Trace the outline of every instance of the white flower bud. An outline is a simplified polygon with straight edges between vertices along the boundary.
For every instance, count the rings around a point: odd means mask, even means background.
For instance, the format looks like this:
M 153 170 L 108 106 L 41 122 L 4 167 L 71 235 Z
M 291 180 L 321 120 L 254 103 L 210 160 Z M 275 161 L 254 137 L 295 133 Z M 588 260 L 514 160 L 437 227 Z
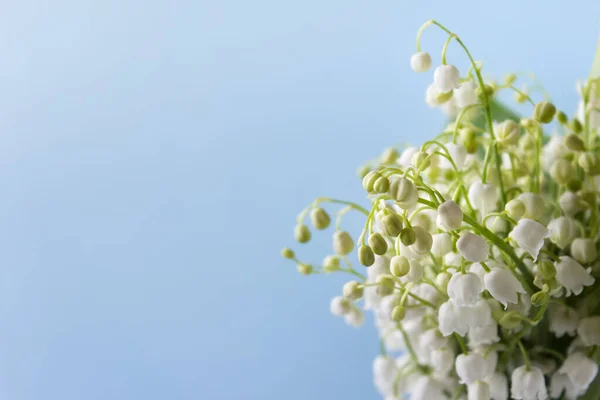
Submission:
M 526 192 L 527 193 L 522 193 L 516 198 L 525 204 L 526 212 L 524 217 L 530 219 L 536 220 L 540 220 L 545 214 L 545 204 L 542 197 L 536 193 Z
M 443 203 L 438 207 L 437 218 L 437 224 L 443 228 L 447 230 L 454 230 L 460 228 L 462 223 L 463 215 L 462 209 L 452 200 L 448 200 Z
M 474 347 L 496 343 L 500 341 L 500 337 L 498 335 L 498 327 L 497 322 L 493 321 L 485 326 L 470 328 L 468 333 L 469 341 L 469 346 Z
M 394 359 L 386 356 L 377 356 L 373 363 L 373 376 L 375 385 L 382 396 L 392 395 L 394 391 L 394 383 L 398 372 L 398 368 Z
M 413 182 L 405 178 L 401 177 L 393 180 L 390 185 L 389 193 L 392 198 L 397 201 L 397 205 L 403 209 L 408 210 L 412 209 L 416 206 L 418 199 L 418 192 L 416 187 Z
M 352 238 L 348 232 L 342 231 L 336 231 L 333 235 L 333 248 L 335 253 L 341 255 L 347 255 L 353 250 L 354 246 L 354 242 Z
M 511 381 L 511 397 L 515 399 L 530 400 L 544 400 L 548 398 L 548 395 L 543 373 L 539 368 L 533 366 L 528 369 L 526 366 L 522 366 L 515 369 L 512 374 Z
M 567 248 L 575 238 L 579 236 L 581 233 L 576 221 L 570 217 L 562 216 L 551 221 L 548 225 L 548 229 L 550 232 L 550 240 L 561 248 Z
M 455 365 L 456 371 L 461 383 L 471 384 L 476 381 L 483 380 L 488 373 L 486 361 L 483 356 L 477 353 L 470 353 L 468 354 L 461 354 L 456 357 Z
M 567 400 L 573 400 L 577 398 L 579 394 L 575 387 L 567 375 L 560 373 L 557 370 L 552 376 L 551 380 L 550 389 L 550 396 L 557 399 L 561 397 L 564 390 Z
M 449 64 L 447 65 L 441 65 L 437 67 L 434 73 L 434 82 L 436 86 L 439 91 L 444 93 L 449 92 L 459 87 L 460 81 L 460 75 L 459 70 L 454 66 Z
M 364 315 L 362 311 L 356 308 L 352 308 L 349 313 L 347 313 L 344 317 L 344 319 L 347 324 L 356 328 L 361 327 L 364 322 Z
M 348 281 L 343 287 L 343 295 L 344 297 L 349 299 L 356 300 L 362 298 L 364 291 L 364 287 L 357 281 Z
M 498 196 L 497 190 L 495 186 L 491 184 L 484 184 L 480 182 L 474 182 L 470 187 L 468 193 L 468 198 L 474 208 L 479 211 L 484 215 L 495 210 L 497 206 Z
M 495 372 L 487 379 L 490 389 L 490 395 L 492 400 L 508 400 L 508 381 L 506 377 L 503 373 Z
M 456 89 L 454 89 L 453 95 L 457 106 L 462 109 L 471 105 L 478 103 L 477 87 L 473 81 L 469 80 L 460 84 L 460 86 Z
M 433 243 L 432 235 L 426 231 L 426 230 L 419 226 L 414 226 L 413 230 L 415 234 L 415 241 L 410 247 L 411 250 L 418 254 L 426 254 L 431 250 Z
M 598 365 L 592 360 L 580 352 L 576 352 L 569 355 L 561 367 L 557 372 L 567 375 L 574 386 L 579 393 L 585 393 L 589 386 L 596 376 L 598 371 Z
M 439 93 L 438 89 L 434 83 L 432 83 L 427 87 L 426 92 L 425 99 L 427 104 L 431 107 L 436 107 L 440 105 L 439 98 L 438 99 Z
M 575 193 L 567 191 L 560 196 L 559 200 L 559 204 L 562 210 L 566 215 L 571 216 L 577 213 L 581 208 L 581 202 L 579 198 Z
M 461 318 L 465 319 L 469 325 L 469 329 L 472 329 L 489 325 L 493 321 L 491 308 L 488 301 L 484 300 L 480 300 L 472 306 L 462 307 L 461 311 Z
M 579 320 L 578 314 L 576 310 L 561 304 L 551 304 L 548 310 L 549 326 L 549 330 L 554 333 L 555 336 L 559 338 L 566 334 L 573 336 L 576 332 Z
M 581 319 L 577 327 L 577 332 L 584 346 L 600 346 L 600 316 L 592 316 Z
M 522 218 L 526 211 L 525 205 L 519 200 L 515 199 L 508 201 L 505 207 L 505 209 L 508 214 L 508 216 L 516 220 L 518 220 Z
M 431 57 L 429 53 L 425 52 L 419 52 L 412 55 L 410 60 L 411 68 L 416 72 L 426 72 L 430 68 L 431 64 Z
M 589 264 L 596 260 L 597 256 L 597 251 L 596 246 L 593 240 L 588 238 L 578 238 L 573 240 L 571 244 L 571 255 L 574 259 L 582 264 Z
M 544 239 L 548 237 L 550 232 L 541 224 L 533 220 L 524 218 L 518 221 L 518 224 L 514 227 L 509 236 L 516 241 L 520 248 L 526 251 L 536 260 L 540 251 L 544 244 Z
M 461 255 L 460 254 L 455 252 L 447 253 L 444 257 L 444 264 L 449 267 L 460 267 L 463 259 Z
M 489 246 L 485 239 L 473 233 L 467 231 L 462 233 L 461 237 L 457 241 L 456 245 L 458 250 L 464 258 L 472 262 L 481 262 L 487 260 L 489 253 Z
M 563 159 L 557 159 L 552 165 L 550 169 L 550 174 L 554 180 L 558 183 L 563 185 L 568 183 L 576 174 L 575 168 L 573 166 L 570 161 Z
M 409 261 L 410 266 L 409 273 L 401 278 L 402 283 L 410 282 L 414 283 L 418 283 L 421 279 L 423 277 L 424 269 L 420 262 L 415 259 Z
M 494 129 L 496 133 L 497 138 L 500 143 L 506 145 L 517 145 L 521 132 L 521 126 L 516 122 L 512 120 L 506 120 L 502 122 L 495 124 Z
M 444 399 L 447 397 L 444 393 L 444 386 L 439 382 L 431 377 L 427 376 L 421 376 L 414 384 L 410 398 L 412 400 L 431 400 Z
M 432 235 L 433 242 L 431 250 L 432 254 L 437 257 L 442 257 L 451 252 L 452 250 L 452 239 L 448 233 L 440 233 Z
M 508 303 L 517 304 L 519 299 L 518 296 L 519 293 L 525 294 L 527 292 L 519 281 L 510 270 L 502 268 L 494 268 L 484 276 L 484 281 L 485 289 L 489 291 L 490 294 L 506 308 Z
M 349 301 L 341 296 L 337 296 L 332 299 L 330 305 L 330 310 L 333 315 L 338 316 L 343 316 L 350 312 L 351 308 Z
M 440 306 L 438 313 L 439 329 L 443 336 L 448 336 L 455 332 L 462 336 L 466 335 L 469 329 L 469 324 L 467 320 L 460 315 L 462 309 L 451 301 L 447 301 Z
M 475 304 L 481 297 L 480 295 L 483 290 L 481 279 L 473 273 L 467 273 L 463 274 L 459 272 L 452 276 L 448 284 L 447 292 L 451 300 L 458 306 L 469 306 Z
M 586 269 L 582 267 L 579 263 L 569 256 L 561 256 L 559 262 L 555 263 L 555 267 L 557 272 L 556 277 L 557 281 L 566 289 L 568 297 L 572 293 L 576 295 L 580 294 L 583 290 L 583 286 L 589 286 L 593 284 L 595 280 Z
M 468 400 L 490 400 L 491 398 L 490 386 L 485 382 L 481 381 L 477 381 L 472 383 L 467 386 Z

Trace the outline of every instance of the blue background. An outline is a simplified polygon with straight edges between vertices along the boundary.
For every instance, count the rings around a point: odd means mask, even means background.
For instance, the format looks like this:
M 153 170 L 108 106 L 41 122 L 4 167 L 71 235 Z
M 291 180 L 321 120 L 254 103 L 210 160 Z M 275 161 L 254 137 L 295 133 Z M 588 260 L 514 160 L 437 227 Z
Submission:
M 291 242 L 296 213 L 318 195 L 361 200 L 363 195 L 355 168 L 390 144 L 406 141 L 419 143 L 436 133 L 444 117 L 424 104 L 424 92 L 432 73 L 417 75 L 408 68 L 416 31 L 428 18 L 436 18 L 461 35 L 477 59 L 486 60 L 485 72 L 498 75 L 512 71 L 535 71 L 561 109 L 576 110 L 575 79 L 587 76 L 596 47 L 600 2 L 503 1 L 493 10 L 488 2 L 407 1 L 115 1 L 31 1 L 3 2 L 0 26 L 0 397 L 15 400 L 52 399 L 376 399 L 371 380 L 371 361 L 379 350 L 371 319 L 358 331 L 328 313 L 329 299 L 340 292 L 343 278 L 300 277 L 292 264 L 280 258 L 279 249 Z M 318 243 L 297 250 L 304 260 L 318 262 L 329 250 L 329 234 L 322 234 Z M 426 32 L 423 44 L 438 63 L 444 37 L 434 29 Z M 452 45 L 448 59 L 466 70 L 466 58 Z

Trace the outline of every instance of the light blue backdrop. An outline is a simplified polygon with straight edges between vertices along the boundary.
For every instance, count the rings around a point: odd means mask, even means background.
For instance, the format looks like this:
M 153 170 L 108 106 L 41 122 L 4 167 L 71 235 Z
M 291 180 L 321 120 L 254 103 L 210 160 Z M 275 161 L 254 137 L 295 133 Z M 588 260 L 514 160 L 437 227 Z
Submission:
M 408 67 L 417 28 L 434 16 L 460 34 L 489 73 L 535 70 L 561 108 L 575 110 L 574 80 L 587 75 L 596 43 L 600 2 L 502 0 L 492 9 L 489 2 L 408 1 L 115 1 L 3 1 L 0 24 L 0 397 L 13 400 L 147 399 L 376 399 L 371 382 L 371 361 L 378 349 L 371 321 L 356 331 L 328 314 L 329 298 L 339 293 L 343 280 L 297 276 L 294 266 L 279 258 L 279 248 L 291 243 L 295 214 L 317 195 L 362 199 L 354 168 L 393 142 L 421 142 L 435 133 L 443 120 L 438 112 L 427 108 L 422 97 L 432 74 L 416 75 Z M 327 233 L 318 245 L 298 251 L 306 260 L 317 261 L 329 250 Z M 425 35 L 424 44 L 439 59 L 443 36 L 433 30 Z M 465 68 L 465 59 L 453 45 L 448 58 Z

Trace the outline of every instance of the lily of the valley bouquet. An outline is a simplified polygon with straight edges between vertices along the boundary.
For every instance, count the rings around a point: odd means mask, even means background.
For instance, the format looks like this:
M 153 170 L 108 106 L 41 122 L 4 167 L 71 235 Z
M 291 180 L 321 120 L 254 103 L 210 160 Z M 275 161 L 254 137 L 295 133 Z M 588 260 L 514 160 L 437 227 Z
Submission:
M 428 105 L 441 108 L 454 120 L 439 135 L 417 147 L 386 150 L 375 165 L 361 169 L 362 183 L 370 204 L 366 209 L 354 202 L 319 197 L 300 214 L 293 234 L 300 244 L 311 241 L 311 225 L 318 230 L 327 228 L 332 220 L 324 207 L 337 206 L 332 251 L 319 265 L 302 261 L 287 247 L 281 254 L 296 263 L 300 274 L 348 274 L 350 280 L 330 303 L 331 312 L 357 327 L 363 323 L 363 310 L 373 311 L 381 342 L 381 353 L 373 362 L 374 385 L 386 400 L 409 398 L 413 400 L 463 399 L 600 399 L 600 379 L 596 380 L 600 355 L 600 172 L 600 79 L 589 79 L 578 86 L 581 100 L 575 116 L 558 110 L 547 98 L 536 103 L 526 91 L 515 88 L 516 75 L 508 75 L 502 83 L 482 79 L 482 64 L 475 61 L 460 38 L 436 21 L 428 21 L 417 34 L 417 52 L 410 60 L 413 71 L 424 73 L 431 68 L 431 56 L 420 48 L 420 36 L 429 25 L 441 28 L 449 35 L 442 51 L 441 64 L 433 72 L 433 83 L 425 90 Z M 530 103 L 529 115 L 520 119 L 499 108 L 495 98 L 502 91 L 514 91 L 518 103 Z M 471 60 L 465 75 L 447 60 L 447 48 L 455 40 Z M 344 231 L 341 218 L 348 212 L 364 213 L 364 228 L 359 232 Z M 349 255 L 356 250 L 360 267 L 352 264 Z

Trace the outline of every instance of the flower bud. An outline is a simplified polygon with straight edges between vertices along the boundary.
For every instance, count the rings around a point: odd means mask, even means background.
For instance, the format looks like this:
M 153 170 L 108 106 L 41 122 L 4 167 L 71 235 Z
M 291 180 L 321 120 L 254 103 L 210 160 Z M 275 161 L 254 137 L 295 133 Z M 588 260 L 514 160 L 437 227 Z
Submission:
M 292 249 L 288 248 L 283 248 L 281 251 L 281 255 L 283 258 L 290 259 L 294 259 L 295 257 L 295 255 Z
M 362 184 L 363 184 L 363 188 L 369 193 L 373 193 L 374 191 L 375 183 L 379 178 L 383 177 L 379 172 L 375 171 L 371 171 L 366 174 L 363 179 Z
M 496 89 L 496 86 L 493 84 L 485 84 L 483 90 L 481 87 L 477 87 L 476 94 L 481 97 L 485 94 L 489 97 L 493 96 Z
M 375 260 L 375 256 L 371 247 L 363 245 L 361 245 L 358 250 L 358 259 L 360 263 L 364 266 L 368 267 L 374 264 Z
M 550 123 L 553 119 L 556 112 L 556 108 L 551 102 L 543 101 L 536 104 L 534 111 L 534 119 L 539 122 L 544 124 Z
M 466 259 L 472 262 L 481 262 L 487 260 L 489 253 L 489 244 L 481 237 L 465 230 L 457 241 L 456 246 L 461 255 Z
M 402 277 L 408 274 L 410 270 L 410 262 L 406 257 L 402 256 L 393 256 L 390 262 L 390 271 L 394 276 L 398 277 Z
M 295 228 L 294 231 L 294 235 L 296 240 L 300 243 L 307 243 L 311 238 L 311 233 L 307 225 L 302 224 L 298 224 Z
M 358 168 L 357 173 L 357 174 L 362 180 L 371 170 L 369 166 L 365 165 Z
M 383 194 L 388 192 L 390 185 L 389 179 L 385 176 L 381 176 L 376 180 L 373 188 L 375 193 Z
M 571 256 L 577 261 L 582 264 L 589 264 L 596 260 L 597 256 L 597 251 L 596 246 L 593 240 L 588 238 L 578 238 L 573 240 L 571 244 Z
M 384 231 L 388 236 L 395 238 L 401 233 L 403 226 L 402 222 L 399 216 L 395 213 L 391 213 L 384 215 L 381 219 L 381 224 Z
M 597 202 L 597 193 L 593 191 L 582 191 L 580 192 L 579 193 L 579 197 L 583 203 L 590 207 L 595 207 Z
M 383 153 L 381 157 L 381 163 L 384 164 L 394 164 L 399 157 L 399 152 L 394 148 L 387 148 Z
M 584 152 L 579 155 L 578 159 L 578 163 L 583 170 L 588 174 L 592 175 L 596 175 L 600 174 L 600 157 L 596 153 L 592 152 Z
M 562 211 L 567 215 L 571 216 L 577 213 L 581 208 L 581 202 L 579 198 L 576 193 L 570 192 L 565 192 L 560 196 L 559 200 L 559 204 Z
M 400 207 L 404 209 L 409 210 L 415 207 L 417 203 L 418 199 L 418 192 L 416 187 L 414 183 L 408 179 L 401 177 L 403 178 L 394 179 L 391 184 L 389 189 L 389 193 L 391 197 L 395 200 Z
M 566 186 L 567 190 L 571 192 L 576 192 L 580 190 L 582 188 L 583 184 L 581 180 L 573 177 L 571 179 L 570 178 L 566 184 Z
M 336 256 L 329 255 L 324 258 L 323 263 L 323 267 L 326 273 L 327 272 L 334 272 L 340 269 L 340 261 L 338 257 Z
M 390 295 L 394 292 L 395 286 L 395 282 L 392 276 L 386 275 L 382 275 L 377 278 L 377 284 L 379 285 L 377 289 L 378 294 L 383 297 Z
M 526 210 L 525 206 L 522 201 L 521 201 L 517 199 L 513 199 L 506 203 L 505 210 L 507 212 L 508 216 L 516 220 L 518 220 L 525 214 Z
M 313 269 L 312 265 L 299 263 L 298 265 L 297 263 L 297 269 L 300 274 L 305 275 L 309 275 L 312 273 Z
M 351 303 L 346 299 L 342 297 L 338 296 L 331 300 L 330 306 L 330 310 L 333 315 L 338 316 L 343 316 L 349 313 L 352 309 Z
M 459 136 L 468 153 L 471 154 L 475 153 L 477 149 L 477 132 L 470 128 L 462 128 L 459 132 Z
M 552 165 L 550 170 L 550 174 L 555 181 L 560 184 L 565 184 L 569 182 L 576 173 L 575 169 L 571 163 L 565 159 L 557 159 Z
M 569 149 L 575 151 L 584 151 L 585 149 L 585 144 L 583 140 L 579 135 L 571 133 L 565 137 L 564 142 L 565 146 Z
M 354 246 L 354 242 L 352 238 L 348 232 L 342 231 L 336 231 L 333 235 L 333 248 L 335 253 L 341 255 L 347 255 L 353 250 Z
M 462 222 L 463 216 L 463 212 L 459 206 L 452 200 L 448 200 L 443 203 L 438 207 L 437 220 L 437 224 L 447 230 L 454 230 L 460 228 Z
M 504 313 L 504 315 L 499 319 L 498 324 L 505 328 L 509 329 L 513 329 L 517 327 L 521 324 L 521 318 L 520 314 L 516 311 L 511 311 Z
M 346 298 L 353 300 L 357 300 L 363 297 L 364 289 L 363 287 L 359 282 L 355 281 L 348 281 L 343 287 L 343 296 Z
M 562 111 L 558 111 L 556 116 L 559 123 L 563 125 L 564 125 L 568 122 L 568 118 L 566 114 Z
M 442 291 L 446 291 L 448 286 L 448 284 L 452 276 L 450 273 L 446 272 L 442 272 L 437 275 L 436 280 L 436 284 Z
M 415 241 L 411 246 L 411 250 L 412 250 L 419 254 L 423 254 L 428 253 L 431 249 L 433 244 L 433 240 L 432 235 L 420 226 L 414 226 L 412 229 L 415 235 Z
M 407 227 L 403 229 L 402 230 L 400 234 L 400 239 L 403 245 L 408 246 L 409 246 L 415 243 L 416 239 L 416 234 L 413 228 L 411 227 Z
M 412 55 L 410 60 L 411 68 L 416 72 L 425 72 L 430 69 L 431 63 L 431 57 L 429 53 L 425 52 L 419 52 Z
M 553 262 L 549 260 L 545 259 L 544 258 L 537 266 L 538 272 L 544 279 L 548 280 L 554 278 L 556 275 L 556 269 Z
M 404 308 L 400 305 L 398 305 L 393 308 L 390 316 L 393 321 L 399 322 L 403 320 L 405 316 L 406 313 Z
M 327 228 L 330 224 L 331 220 L 329 215 L 324 209 L 317 207 L 312 210 L 310 215 L 311 221 L 313 225 L 316 229 L 322 230 Z
M 513 84 L 515 81 L 517 77 L 516 78 L 516 74 L 512 73 L 513 74 L 507 74 L 504 79 L 504 84 L 509 86 Z
M 580 133 L 583 131 L 583 127 L 581 123 L 578 119 L 574 119 L 569 122 L 569 128 L 575 133 Z
M 496 125 L 495 129 L 498 140 L 501 144 L 508 145 L 516 145 L 518 142 L 521 133 L 521 129 L 518 123 L 512 120 L 506 120 Z
M 438 90 L 443 93 L 449 92 L 459 87 L 460 83 L 460 75 L 459 70 L 454 66 L 449 64 L 447 65 L 441 65 L 437 67 L 434 73 L 434 82 Z
M 540 307 L 548 303 L 549 299 L 549 296 L 547 292 L 543 291 L 540 291 L 532 295 L 531 300 L 532 305 L 537 306 L 535 307 Z
M 369 236 L 368 241 L 369 245 L 372 249 L 374 254 L 379 255 L 384 255 L 388 249 L 388 245 L 384 237 L 379 233 L 374 233 Z
M 427 152 L 419 151 L 412 156 L 411 163 L 417 168 L 421 170 L 424 170 L 429 167 L 431 163 L 431 159 L 428 159 L 429 154 Z
M 515 92 L 514 97 L 515 101 L 520 104 L 521 104 L 527 101 L 528 98 L 526 93 L 520 92 Z
M 537 125 L 533 119 L 527 118 L 522 118 L 519 123 L 529 131 L 533 131 L 537 126 Z

